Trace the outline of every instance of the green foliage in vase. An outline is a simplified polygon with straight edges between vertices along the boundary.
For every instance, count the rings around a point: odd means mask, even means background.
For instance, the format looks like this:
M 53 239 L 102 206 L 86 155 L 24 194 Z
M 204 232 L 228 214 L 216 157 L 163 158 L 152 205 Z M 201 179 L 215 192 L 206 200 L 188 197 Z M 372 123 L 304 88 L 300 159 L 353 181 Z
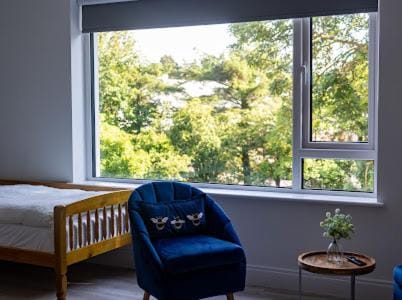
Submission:
M 354 233 L 355 228 L 351 221 L 352 221 L 352 217 L 348 214 L 343 214 L 338 207 L 332 216 L 330 212 L 326 212 L 326 216 L 324 220 L 320 222 L 320 226 L 325 230 L 323 234 L 324 237 L 328 237 L 332 238 L 336 240 L 345 239 L 350 239 L 352 233 Z

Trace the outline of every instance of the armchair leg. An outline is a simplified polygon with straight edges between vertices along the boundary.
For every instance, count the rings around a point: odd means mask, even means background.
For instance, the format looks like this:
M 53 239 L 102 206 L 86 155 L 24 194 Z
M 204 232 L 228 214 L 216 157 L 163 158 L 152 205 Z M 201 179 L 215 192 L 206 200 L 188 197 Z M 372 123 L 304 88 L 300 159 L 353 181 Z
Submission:
M 225 296 L 227 296 L 227 300 L 234 300 L 234 297 L 233 293 L 228 294 Z
M 148 292 L 144 292 L 143 300 L 150 300 L 150 294 Z

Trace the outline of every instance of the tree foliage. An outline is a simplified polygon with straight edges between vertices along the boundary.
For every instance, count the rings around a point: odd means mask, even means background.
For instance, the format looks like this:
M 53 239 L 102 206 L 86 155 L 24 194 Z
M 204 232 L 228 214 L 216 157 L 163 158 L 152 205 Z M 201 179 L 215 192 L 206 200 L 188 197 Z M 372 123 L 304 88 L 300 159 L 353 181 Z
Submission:
M 360 141 L 368 141 L 368 30 L 369 22 L 367 13 L 358 15 L 334 16 L 313 18 L 313 87 L 312 91 L 313 117 L 313 139 L 319 141 Z
M 293 27 L 291 21 L 278 21 L 231 24 L 227 30 L 234 40 L 221 55 L 202 54 L 189 63 L 177 63 L 172 56 L 166 55 L 161 57 L 159 62 L 146 62 L 136 50 L 135 34 L 131 32 L 98 33 L 99 76 L 101 123 L 101 176 L 154 179 L 174 179 L 186 181 L 272 186 L 282 187 L 291 185 L 292 173 L 292 129 Z M 366 14 L 345 16 L 313 18 L 313 124 L 312 137 L 317 140 L 342 141 L 367 141 L 368 87 L 368 19 Z M 371 191 L 373 184 L 373 166 L 371 162 L 328 160 L 305 160 L 304 185 L 309 188 L 364 190 Z M 193 87 L 204 87 L 203 92 L 194 94 Z

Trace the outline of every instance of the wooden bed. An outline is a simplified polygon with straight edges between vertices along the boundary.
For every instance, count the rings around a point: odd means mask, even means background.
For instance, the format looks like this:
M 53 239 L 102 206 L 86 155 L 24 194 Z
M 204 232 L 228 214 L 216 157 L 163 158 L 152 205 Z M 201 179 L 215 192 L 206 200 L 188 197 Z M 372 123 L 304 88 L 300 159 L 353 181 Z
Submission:
M 0 260 L 29 264 L 53 268 L 56 274 L 56 281 L 57 299 L 62 300 L 66 299 L 67 295 L 67 267 L 73 264 L 112 250 L 131 244 L 131 235 L 129 232 L 128 199 L 131 194 L 132 190 L 124 190 L 116 188 L 97 186 L 78 185 L 65 183 L 53 182 L 34 182 L 7 180 L 0 180 L 0 185 L 13 185 L 18 184 L 41 185 L 55 188 L 66 189 L 78 189 L 88 191 L 107 191 L 108 193 L 92 197 L 63 206 L 54 206 L 54 253 L 41 252 L 9 247 L 0 246 Z M 73 229 L 73 218 L 78 221 L 78 230 L 82 233 L 85 225 L 87 235 L 79 234 L 76 238 L 79 242 L 73 246 L 73 234 L 76 234 Z M 94 225 L 98 230 L 95 231 L 95 237 L 90 238 L 90 219 L 94 216 Z M 117 215 L 118 221 L 116 225 L 113 216 L 108 223 L 106 215 L 108 211 L 113 215 Z M 66 245 L 68 240 L 71 245 Z

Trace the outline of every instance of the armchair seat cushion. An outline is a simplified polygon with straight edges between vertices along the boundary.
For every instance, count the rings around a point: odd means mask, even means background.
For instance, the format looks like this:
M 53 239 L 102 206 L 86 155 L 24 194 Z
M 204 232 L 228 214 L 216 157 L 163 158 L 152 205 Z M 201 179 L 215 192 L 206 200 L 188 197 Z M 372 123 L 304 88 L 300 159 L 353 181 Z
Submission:
M 175 273 L 182 273 L 200 269 L 232 264 L 238 263 L 244 261 L 245 258 L 243 249 L 239 245 L 210 236 L 206 235 L 194 235 L 192 236 L 181 236 L 177 237 L 160 239 L 153 242 L 156 250 L 160 257 L 166 272 Z

